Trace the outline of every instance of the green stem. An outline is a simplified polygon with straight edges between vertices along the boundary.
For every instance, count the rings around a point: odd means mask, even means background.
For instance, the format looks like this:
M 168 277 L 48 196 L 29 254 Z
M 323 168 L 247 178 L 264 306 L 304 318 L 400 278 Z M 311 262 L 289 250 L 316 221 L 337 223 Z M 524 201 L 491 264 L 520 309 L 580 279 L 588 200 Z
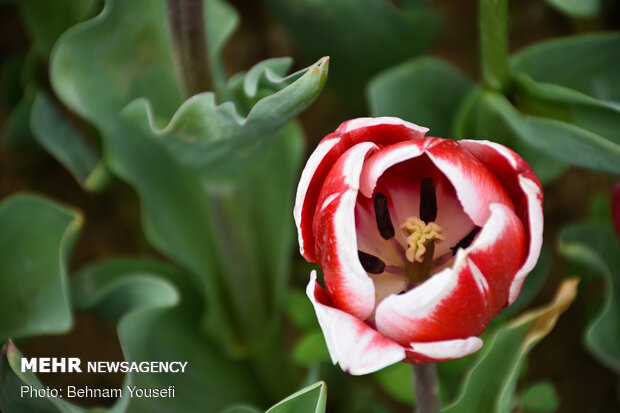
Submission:
M 436 366 L 433 362 L 428 364 L 418 365 L 413 365 L 414 381 L 414 387 L 416 399 L 416 408 L 415 413 L 440 413 L 439 387 Z
M 198 93 L 211 90 L 211 76 L 207 48 L 206 32 L 204 18 L 203 0 L 166 0 L 168 21 L 170 27 L 176 61 L 182 79 L 183 87 L 186 97 L 190 97 Z
M 482 74 L 485 85 L 490 88 L 496 90 L 503 90 L 508 77 L 508 30 L 507 26 L 508 14 L 507 0 L 479 0 L 479 20 Z

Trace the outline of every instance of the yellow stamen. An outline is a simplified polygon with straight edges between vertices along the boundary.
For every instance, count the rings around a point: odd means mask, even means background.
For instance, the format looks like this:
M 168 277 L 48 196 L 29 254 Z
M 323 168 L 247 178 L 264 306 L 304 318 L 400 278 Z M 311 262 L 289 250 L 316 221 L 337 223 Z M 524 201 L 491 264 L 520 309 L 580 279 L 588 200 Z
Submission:
M 409 262 L 413 263 L 417 262 L 422 263 L 429 244 L 430 243 L 440 242 L 445 239 L 441 233 L 443 228 L 434 222 L 427 223 L 416 217 L 409 217 L 401 227 L 407 237 L 408 247 L 406 251 L 406 257 Z

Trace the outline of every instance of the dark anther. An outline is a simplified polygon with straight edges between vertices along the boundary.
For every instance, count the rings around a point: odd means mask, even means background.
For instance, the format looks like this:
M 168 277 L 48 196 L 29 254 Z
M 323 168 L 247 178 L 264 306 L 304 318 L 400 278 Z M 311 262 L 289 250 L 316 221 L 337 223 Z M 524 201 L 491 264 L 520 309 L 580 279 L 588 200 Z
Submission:
M 359 250 L 358 253 L 359 259 L 365 271 L 372 274 L 379 274 L 383 272 L 385 268 L 386 264 L 382 260 L 377 257 L 370 254 L 365 253 Z
M 437 214 L 437 203 L 436 196 L 435 187 L 431 178 L 425 178 L 421 181 L 420 198 L 420 219 L 426 223 L 429 223 L 435 221 Z
M 457 243 L 454 247 L 449 247 L 452 251 L 452 255 L 454 256 L 459 248 L 466 248 L 470 245 L 477 234 L 480 230 L 482 228 L 478 227 L 475 227 L 475 228 Z
M 382 193 L 376 193 L 374 197 L 374 206 L 376 221 L 379 232 L 382 237 L 386 240 L 390 239 L 395 236 L 395 232 L 390 216 L 388 205 L 387 197 Z

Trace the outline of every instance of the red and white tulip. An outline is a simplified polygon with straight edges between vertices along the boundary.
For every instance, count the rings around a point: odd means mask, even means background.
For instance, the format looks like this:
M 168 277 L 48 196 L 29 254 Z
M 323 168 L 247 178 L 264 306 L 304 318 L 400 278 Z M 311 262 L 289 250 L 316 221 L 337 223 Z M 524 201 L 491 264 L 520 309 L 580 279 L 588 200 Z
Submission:
M 481 348 L 482 342 L 478 336 L 492 318 L 516 299 L 527 275 L 538 259 L 542 242 L 543 221 L 541 185 L 528 164 L 512 150 L 493 142 L 466 140 L 457 141 L 424 136 L 428 129 L 396 118 L 353 118 L 321 141 L 307 162 L 298 187 L 294 212 L 302 256 L 322 267 L 325 289 L 318 284 L 314 271 L 306 291 L 313 304 L 333 361 L 352 374 L 367 374 L 402 360 L 416 364 L 443 361 L 466 356 Z

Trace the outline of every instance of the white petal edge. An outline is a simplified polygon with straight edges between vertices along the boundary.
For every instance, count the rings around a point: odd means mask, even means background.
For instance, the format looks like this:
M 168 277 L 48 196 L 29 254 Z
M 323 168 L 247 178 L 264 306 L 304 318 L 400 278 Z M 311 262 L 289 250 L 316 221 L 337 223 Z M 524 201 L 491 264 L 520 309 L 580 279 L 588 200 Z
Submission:
M 333 215 L 334 232 L 336 241 L 336 253 L 341 266 L 341 273 L 346 280 L 356 284 L 348 287 L 355 291 L 355 295 L 360 301 L 357 306 L 358 310 L 353 313 L 362 319 L 369 317 L 375 308 L 375 294 L 374 283 L 362 266 L 358 256 L 357 237 L 355 219 L 355 208 L 359 187 L 359 180 L 365 157 L 370 151 L 378 148 L 373 142 L 363 142 L 352 147 L 341 157 L 346 157 L 341 171 L 344 178 L 344 183 L 348 188 L 341 196 L 336 210 Z
M 422 319 L 429 315 L 432 310 L 457 286 L 458 276 L 463 266 L 470 263 L 463 249 L 459 249 L 455 258 L 454 265 L 444 269 L 437 273 L 420 285 L 403 294 L 393 294 L 385 298 L 378 306 L 376 312 L 376 319 L 377 329 L 386 336 L 392 328 L 392 318 L 395 313 L 404 318 L 409 318 Z M 387 312 L 390 316 L 390 320 L 386 319 L 384 315 Z
M 423 136 L 427 133 L 429 129 L 401 119 L 396 117 L 363 117 L 350 120 L 344 124 L 344 129 L 340 132 L 347 133 L 357 129 L 369 127 L 383 124 L 392 125 L 401 125 L 413 130 Z
M 517 298 L 526 277 L 536 264 L 538 260 L 542 246 L 543 236 L 543 215 L 542 204 L 538 198 L 541 194 L 541 190 L 539 186 L 530 179 L 521 175 L 519 178 L 519 184 L 528 199 L 528 207 L 529 229 L 530 242 L 528 255 L 524 264 L 519 270 L 510 286 L 508 305 L 512 304 Z
M 417 342 L 411 343 L 411 348 L 407 350 L 435 360 L 452 359 L 461 358 L 471 354 L 479 350 L 483 346 L 483 341 L 478 337 L 473 336 L 465 339 L 457 339 L 433 342 Z
M 337 137 L 332 139 L 321 141 L 319 144 L 310 156 L 302 172 L 297 189 L 295 203 L 293 211 L 294 218 L 298 231 L 298 238 L 301 256 L 304 256 L 304 245 L 301 227 L 302 211 L 308 188 L 313 177 L 318 167 L 323 159 L 329 152 L 342 138 Z
M 328 350 L 333 363 L 338 363 L 343 370 L 353 375 L 361 375 L 371 373 L 403 360 L 405 356 L 405 349 L 399 344 L 383 336 L 362 321 L 339 309 L 317 302 L 315 298 L 316 278 L 316 271 L 312 271 L 310 279 L 306 292 L 314 307 L 319 324 L 323 332 Z M 378 338 L 386 345 L 382 348 L 368 347 L 371 341 Z
M 388 169 L 392 166 L 404 161 L 415 158 L 423 154 L 426 149 L 420 147 L 415 143 L 410 145 L 400 145 L 396 148 L 388 147 L 378 152 L 374 156 L 379 157 L 374 162 L 370 159 L 366 162 L 362 171 L 360 185 L 360 192 L 367 198 L 371 197 L 379 177 Z

